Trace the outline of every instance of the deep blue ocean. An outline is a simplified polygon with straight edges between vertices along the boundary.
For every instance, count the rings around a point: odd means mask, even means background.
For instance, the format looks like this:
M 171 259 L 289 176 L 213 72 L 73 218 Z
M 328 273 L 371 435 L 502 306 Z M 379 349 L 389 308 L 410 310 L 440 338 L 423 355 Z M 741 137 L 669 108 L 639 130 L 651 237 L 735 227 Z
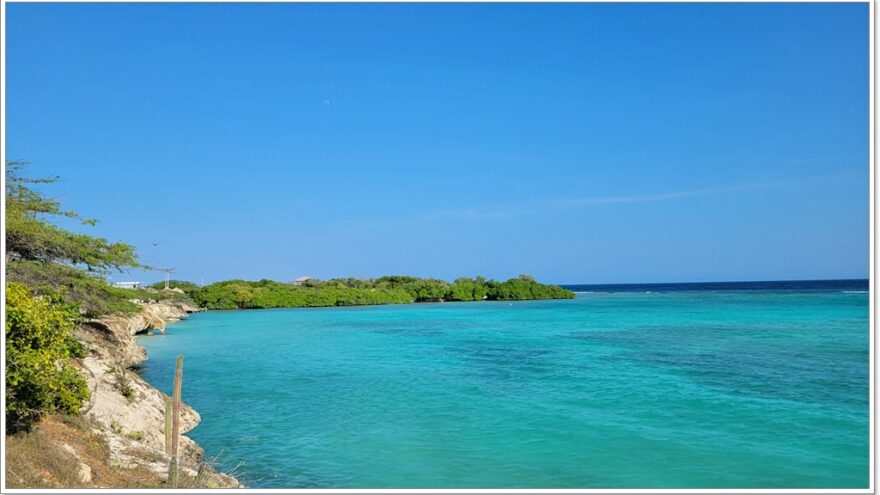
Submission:
M 578 293 L 574 300 L 419 304 L 364 307 L 205 312 L 168 327 L 168 334 L 139 337 L 150 357 L 141 373 L 162 390 L 170 393 L 175 356 L 185 355 L 183 398 L 201 413 L 202 423 L 189 434 L 225 469 L 233 469 L 249 487 L 436 488 L 863 488 L 869 486 L 868 445 L 869 296 L 867 280 L 843 281 L 567 286 Z
M 869 281 L 865 279 L 844 279 L 840 280 L 771 281 L 715 282 L 663 283 L 637 284 L 587 284 L 561 285 L 561 287 L 577 292 L 616 292 L 620 293 L 633 292 L 671 292 L 704 291 L 788 291 L 808 292 L 813 291 L 844 291 L 867 292 L 869 288 Z

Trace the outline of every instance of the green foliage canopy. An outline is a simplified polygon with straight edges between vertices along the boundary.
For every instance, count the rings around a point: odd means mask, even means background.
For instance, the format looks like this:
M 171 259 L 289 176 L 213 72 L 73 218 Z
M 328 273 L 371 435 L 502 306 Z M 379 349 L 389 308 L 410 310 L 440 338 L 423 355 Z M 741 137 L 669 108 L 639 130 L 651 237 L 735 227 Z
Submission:
M 33 296 L 25 285 L 14 283 L 6 283 L 6 315 L 5 332 L 6 354 L 6 414 L 7 428 L 11 430 L 27 428 L 43 414 L 57 412 L 75 415 L 90 395 L 86 382 L 69 363 L 70 357 L 82 357 L 83 348 L 73 337 L 72 333 L 78 321 L 79 311 L 75 304 L 66 303 L 58 296 Z
M 269 280 L 252 281 L 234 280 L 219 282 L 200 288 L 193 289 L 193 283 L 177 284 L 187 291 L 200 306 L 212 309 L 243 309 L 388 304 L 398 304 L 418 302 L 504 300 L 551 299 L 574 298 L 574 293 L 556 286 L 539 283 L 529 276 L 522 276 L 503 282 L 499 282 L 481 277 L 474 279 L 463 277 L 457 279 L 452 283 L 436 279 L 424 279 L 407 276 L 386 276 L 370 280 L 348 278 L 323 281 L 311 280 L 301 285 L 288 284 Z
M 19 161 L 7 162 L 6 177 L 6 242 L 7 280 L 27 285 L 35 292 L 45 294 L 62 293 L 69 302 L 80 303 L 83 313 L 91 317 L 112 313 L 131 314 L 141 309 L 130 300 L 164 298 L 141 291 L 116 288 L 107 284 L 103 277 L 110 271 L 128 268 L 148 268 L 138 262 L 134 248 L 125 243 L 111 243 L 104 239 L 67 231 L 53 224 L 52 220 L 65 218 L 77 220 L 86 225 L 95 225 L 95 221 L 81 218 L 76 212 L 64 210 L 58 201 L 47 197 L 32 187 L 36 185 L 54 183 L 58 178 L 28 178 L 21 174 L 27 163 Z
M 133 247 L 123 243 L 111 243 L 104 239 L 66 231 L 50 223 L 47 218 L 63 217 L 78 220 L 87 225 L 94 225 L 96 221 L 83 219 L 74 212 L 63 210 L 59 202 L 44 196 L 30 187 L 34 184 L 54 183 L 58 178 L 25 178 L 20 173 L 27 163 L 18 161 L 7 162 L 6 177 L 6 224 L 7 260 L 31 260 L 79 265 L 90 271 L 105 272 L 114 269 L 120 270 L 127 267 L 140 267 Z

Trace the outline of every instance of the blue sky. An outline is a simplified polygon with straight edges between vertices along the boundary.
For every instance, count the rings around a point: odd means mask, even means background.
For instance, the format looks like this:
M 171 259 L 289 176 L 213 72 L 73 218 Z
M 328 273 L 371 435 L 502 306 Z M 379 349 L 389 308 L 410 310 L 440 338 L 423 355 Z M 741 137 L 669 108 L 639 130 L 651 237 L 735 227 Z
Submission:
M 868 273 L 868 4 L 442 4 L 420 5 L 380 4 L 11 4 L 7 4 L 7 157 L 30 160 L 32 175 L 59 175 L 61 182 L 45 190 L 85 216 L 101 220 L 87 232 L 136 245 L 144 262 L 176 268 L 175 278 L 201 280 L 355 276 L 366 277 L 395 273 L 446 278 L 479 274 L 500 279 L 526 272 L 553 283 L 588 283 L 860 278 Z M 133 273 L 114 277 L 158 281 L 161 273 Z

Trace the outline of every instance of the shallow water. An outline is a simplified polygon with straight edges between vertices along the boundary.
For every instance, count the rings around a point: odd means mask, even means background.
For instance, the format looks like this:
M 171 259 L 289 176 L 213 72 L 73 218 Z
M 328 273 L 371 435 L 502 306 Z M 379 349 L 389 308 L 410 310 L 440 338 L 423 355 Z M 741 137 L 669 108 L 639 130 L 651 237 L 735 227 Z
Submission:
M 686 290 L 580 293 L 576 299 L 562 301 L 455 303 L 345 308 L 207 312 L 168 327 L 168 334 L 140 337 L 150 356 L 143 371 L 147 380 L 170 393 L 175 355 L 185 354 L 184 399 L 201 413 L 202 423 L 189 434 L 227 469 L 238 466 L 239 477 L 251 487 L 463 488 L 468 487 L 661 487 L 822 487 L 845 488 L 868 487 L 868 293 L 858 284 L 832 287 L 749 290 Z

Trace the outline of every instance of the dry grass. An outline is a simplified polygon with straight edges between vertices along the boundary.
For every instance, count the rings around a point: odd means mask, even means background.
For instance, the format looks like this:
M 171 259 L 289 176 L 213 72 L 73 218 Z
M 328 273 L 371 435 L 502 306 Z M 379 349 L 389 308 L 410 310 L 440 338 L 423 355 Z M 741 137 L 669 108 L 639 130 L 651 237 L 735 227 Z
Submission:
M 49 416 L 40 421 L 32 431 L 6 436 L 6 476 L 8 488 L 166 488 L 166 477 L 145 467 L 127 468 L 110 465 L 110 450 L 102 435 L 92 431 L 92 425 L 85 418 L 78 416 Z M 184 472 L 180 473 L 179 488 L 220 488 L 214 476 L 214 461 L 207 459 L 200 463 L 197 476 L 189 476 Z M 78 464 L 69 453 L 60 448 L 65 443 L 74 448 L 81 461 L 91 468 L 92 480 L 89 484 L 80 482 L 78 475 Z M 163 462 L 165 458 L 145 449 L 128 449 L 125 453 L 148 462 Z
M 216 457 L 210 458 L 203 458 L 199 463 L 196 477 L 181 474 L 179 482 L 178 488 L 207 488 L 211 489 L 224 488 L 218 484 L 216 477 L 217 469 L 220 460 Z M 234 477 L 240 476 L 239 471 L 240 465 L 224 473 Z
M 22 432 L 6 437 L 6 475 L 8 488 L 93 488 L 102 487 L 125 488 L 151 488 L 161 486 L 164 481 L 159 475 L 145 468 L 128 469 L 109 466 L 109 448 L 101 435 L 92 432 L 86 420 L 78 417 L 66 418 L 52 416 L 43 419 L 31 432 Z M 77 472 L 78 464 L 70 454 L 59 447 L 65 443 L 74 448 L 81 460 L 92 469 L 92 483 L 80 483 Z

